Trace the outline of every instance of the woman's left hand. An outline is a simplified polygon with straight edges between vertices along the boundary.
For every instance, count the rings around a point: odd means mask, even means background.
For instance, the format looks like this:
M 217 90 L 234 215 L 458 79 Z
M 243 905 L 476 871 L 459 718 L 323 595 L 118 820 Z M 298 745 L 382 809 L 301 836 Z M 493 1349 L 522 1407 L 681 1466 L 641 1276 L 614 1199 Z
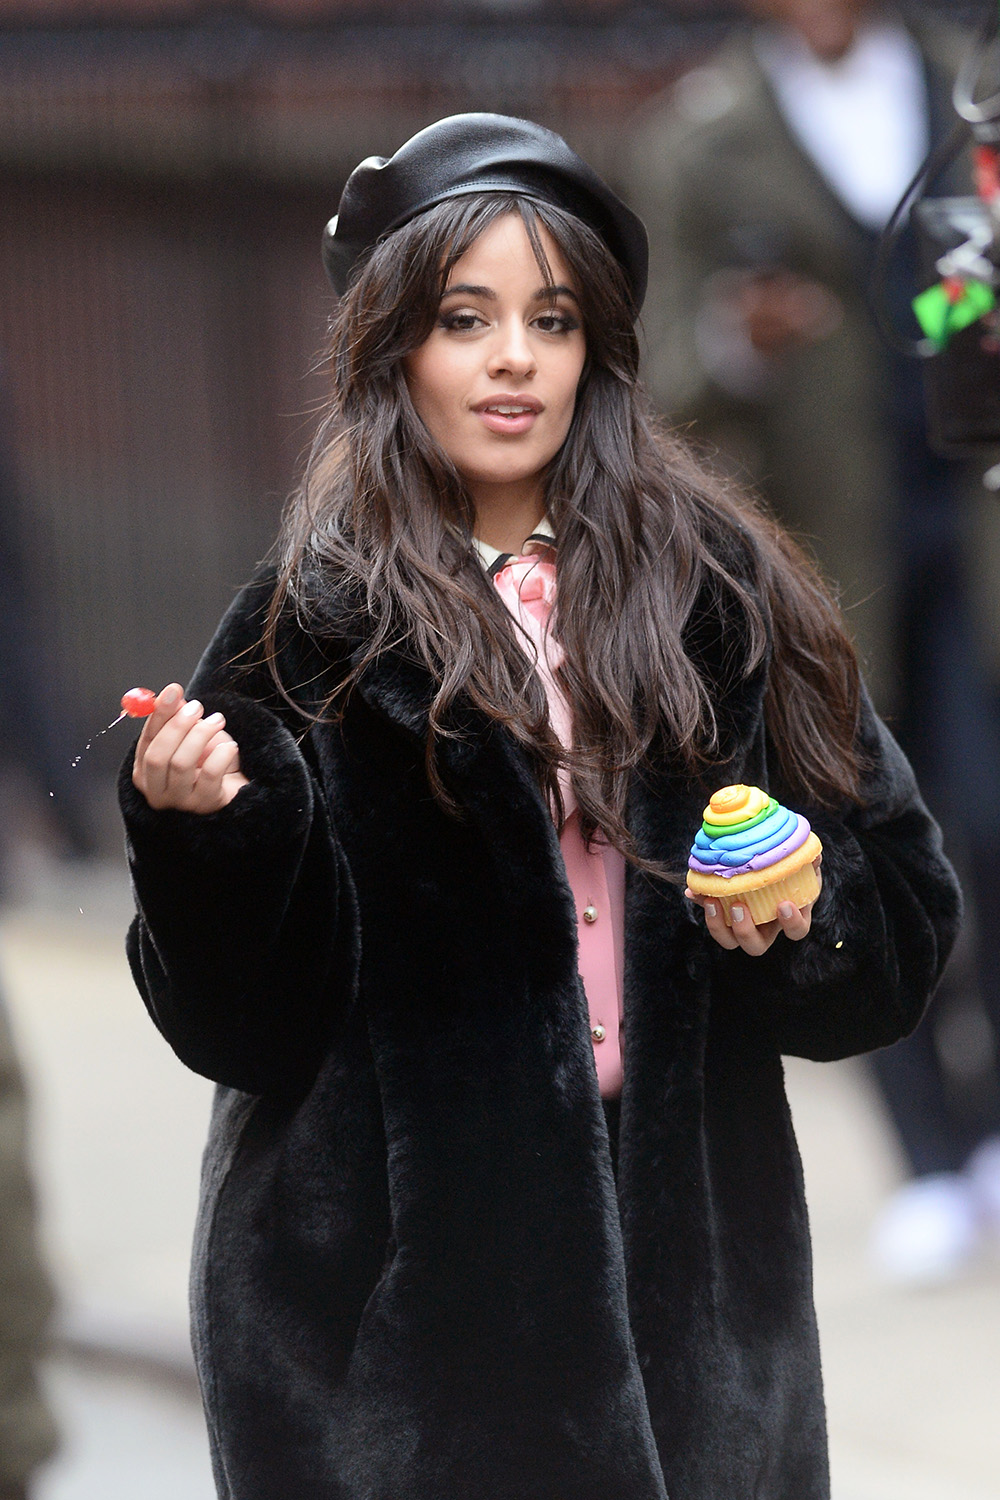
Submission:
M 759 956 L 768 951 L 781 932 L 792 941 L 800 941 L 809 934 L 814 902 L 800 909 L 790 902 L 779 905 L 776 919 L 768 923 L 756 925 L 746 905 L 733 904 L 730 911 L 732 926 L 727 926 L 723 914 L 721 903 L 709 897 L 686 890 L 684 896 L 704 909 L 707 931 L 721 947 L 728 950 L 742 949 L 751 956 Z M 813 863 L 821 881 L 821 857 Z

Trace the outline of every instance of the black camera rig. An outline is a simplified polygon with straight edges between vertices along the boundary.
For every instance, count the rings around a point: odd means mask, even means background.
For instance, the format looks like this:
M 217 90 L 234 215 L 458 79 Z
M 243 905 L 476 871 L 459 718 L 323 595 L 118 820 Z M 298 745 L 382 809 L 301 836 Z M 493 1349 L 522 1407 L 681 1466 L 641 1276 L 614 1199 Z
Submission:
M 983 75 L 1000 42 L 1000 20 L 991 1 L 990 14 L 954 86 L 954 103 L 958 119 L 949 137 L 931 152 L 891 218 L 881 245 L 876 276 L 876 297 L 883 329 L 897 348 L 924 361 L 924 378 L 930 440 L 935 449 L 959 457 L 1000 442 L 1000 92 L 980 102 L 974 98 Z M 891 255 L 911 218 L 917 231 L 922 289 L 912 305 L 924 338 L 901 338 L 882 308 L 882 295 Z M 975 196 L 926 198 L 925 192 L 972 139 Z M 1000 490 L 999 464 L 985 476 L 988 487 Z

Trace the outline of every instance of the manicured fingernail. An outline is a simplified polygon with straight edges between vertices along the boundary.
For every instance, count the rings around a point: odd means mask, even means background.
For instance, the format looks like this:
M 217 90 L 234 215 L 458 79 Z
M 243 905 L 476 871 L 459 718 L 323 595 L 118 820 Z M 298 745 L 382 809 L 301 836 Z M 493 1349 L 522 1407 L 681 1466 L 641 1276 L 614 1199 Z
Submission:
M 160 701 L 166 706 L 170 706 L 177 701 L 181 691 L 177 685 L 171 684 L 164 688 L 160 695 Z
M 223 715 L 219 712 L 215 712 L 207 717 L 204 721 L 205 724 L 211 726 L 211 725 L 220 724 L 223 722 Z
M 714 903 L 706 903 L 705 910 L 706 916 L 710 918 L 714 918 L 716 914 L 716 907 Z
M 189 700 L 180 711 L 181 716 L 188 717 L 195 717 L 200 711 L 202 706 L 199 700 Z
M 741 923 L 744 919 L 744 909 L 740 906 L 736 905 L 731 908 L 731 917 L 734 922 Z
M 792 903 L 788 902 L 784 902 L 779 905 L 778 910 L 779 915 L 783 918 L 788 919 L 795 915 L 796 909 Z

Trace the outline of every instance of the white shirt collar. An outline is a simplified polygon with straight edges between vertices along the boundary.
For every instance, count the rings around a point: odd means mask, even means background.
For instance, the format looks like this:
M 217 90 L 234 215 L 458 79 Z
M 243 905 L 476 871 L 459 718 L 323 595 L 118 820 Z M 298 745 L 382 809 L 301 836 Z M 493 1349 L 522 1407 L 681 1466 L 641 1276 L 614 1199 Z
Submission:
M 860 26 L 855 44 L 842 60 L 827 63 L 815 57 L 799 34 L 790 28 L 762 27 L 753 34 L 758 57 L 770 81 L 787 124 L 850 213 L 873 230 L 882 228 L 918 167 L 927 147 L 928 111 L 923 64 L 916 42 L 901 23 L 890 18 Z
M 555 534 L 548 517 L 545 515 L 522 545 L 520 555 L 528 555 L 534 550 L 546 545 L 551 546 L 555 544 Z M 473 537 L 473 546 L 477 552 L 487 572 L 492 572 L 500 559 L 512 555 L 503 552 L 477 537 Z

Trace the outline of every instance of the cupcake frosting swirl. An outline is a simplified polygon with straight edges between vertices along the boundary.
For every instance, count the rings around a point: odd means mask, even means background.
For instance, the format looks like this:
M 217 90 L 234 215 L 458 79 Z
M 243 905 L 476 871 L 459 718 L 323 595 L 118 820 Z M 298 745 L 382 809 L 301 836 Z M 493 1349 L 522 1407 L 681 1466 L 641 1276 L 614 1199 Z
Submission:
M 758 788 L 739 784 L 724 788 L 714 794 L 703 815 L 704 821 L 691 850 L 689 867 L 702 874 L 729 877 L 767 868 L 799 849 L 810 835 L 810 825 L 804 817 L 786 808 Z

